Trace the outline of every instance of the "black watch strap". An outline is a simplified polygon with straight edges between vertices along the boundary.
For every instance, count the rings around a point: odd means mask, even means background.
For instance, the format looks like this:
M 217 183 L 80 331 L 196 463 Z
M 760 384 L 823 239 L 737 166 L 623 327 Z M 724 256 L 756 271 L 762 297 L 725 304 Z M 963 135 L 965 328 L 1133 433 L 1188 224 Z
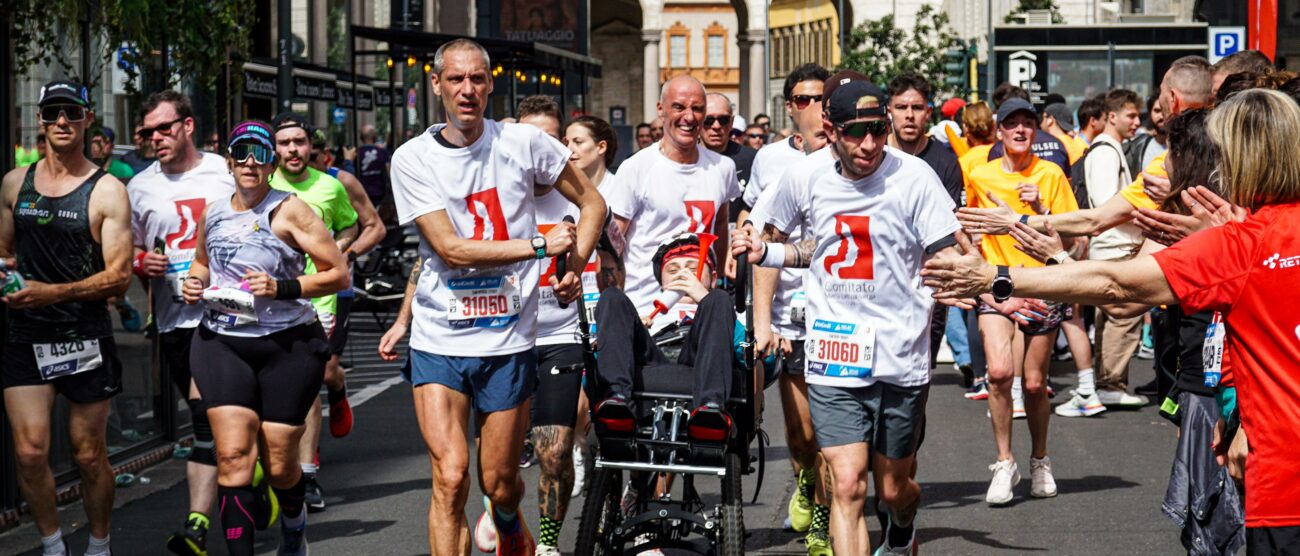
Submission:
M 1014 289 L 1014 286 L 1009 275 L 1009 267 L 1004 265 L 997 266 L 997 274 L 994 280 L 991 288 L 994 300 L 1000 303 L 1011 297 Z

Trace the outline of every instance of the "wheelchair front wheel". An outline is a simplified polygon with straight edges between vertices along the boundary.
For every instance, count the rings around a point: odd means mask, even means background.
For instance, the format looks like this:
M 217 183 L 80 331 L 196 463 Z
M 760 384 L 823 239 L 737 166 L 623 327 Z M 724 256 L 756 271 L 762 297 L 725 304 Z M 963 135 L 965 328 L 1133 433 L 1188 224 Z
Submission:
M 743 519 L 743 491 L 741 477 L 742 470 L 741 455 L 733 452 L 726 455 L 725 464 L 725 476 L 721 479 L 722 489 L 721 525 L 718 535 L 718 544 L 717 555 L 722 556 L 742 556 L 745 552 L 745 529 Z
M 589 490 L 585 498 L 578 531 L 575 556 L 599 556 L 622 553 L 622 546 L 612 546 L 612 530 L 625 520 L 622 510 L 622 473 L 617 469 L 599 468 L 594 470 L 594 477 L 588 484 Z

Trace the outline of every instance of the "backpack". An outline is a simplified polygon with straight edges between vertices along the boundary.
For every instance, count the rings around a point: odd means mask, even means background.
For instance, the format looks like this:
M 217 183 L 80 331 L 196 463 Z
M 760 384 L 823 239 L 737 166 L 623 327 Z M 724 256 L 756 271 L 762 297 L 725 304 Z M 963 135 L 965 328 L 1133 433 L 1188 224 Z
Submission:
M 1115 150 L 1124 159 L 1124 153 L 1117 147 L 1107 141 L 1094 141 L 1085 152 L 1070 168 L 1069 180 L 1080 210 L 1093 208 L 1087 191 L 1085 163 L 1089 155 L 1098 147 L 1105 145 Z M 1121 163 L 1119 176 L 1122 180 L 1125 166 Z
M 1124 144 L 1124 155 L 1131 170 L 1143 171 L 1142 162 L 1147 148 L 1149 144 L 1155 137 L 1150 134 L 1142 134 L 1131 139 Z

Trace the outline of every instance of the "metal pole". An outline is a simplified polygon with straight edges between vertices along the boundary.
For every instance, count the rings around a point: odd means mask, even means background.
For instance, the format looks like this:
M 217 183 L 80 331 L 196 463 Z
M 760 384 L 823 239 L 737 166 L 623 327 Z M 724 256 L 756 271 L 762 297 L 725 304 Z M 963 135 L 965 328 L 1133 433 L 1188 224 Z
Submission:
M 993 0 L 988 0 L 987 21 L 988 26 L 987 33 L 988 52 L 986 63 L 988 78 L 987 89 L 988 99 L 992 100 L 994 92 L 998 84 L 997 69 L 997 62 L 995 50 L 995 41 L 993 7 Z
M 89 2 L 82 5 L 83 9 L 80 20 L 80 28 L 81 80 L 82 86 L 87 87 L 88 96 L 93 100 L 95 95 L 90 94 L 89 87 L 91 72 L 91 33 L 90 26 L 92 10 L 96 8 L 97 2 Z M 90 137 L 88 133 L 84 138 L 83 150 L 87 158 L 91 157 L 90 146 Z
M 279 64 L 277 76 L 277 106 L 279 111 L 286 112 L 291 110 L 294 84 L 293 75 L 292 44 L 292 9 L 290 0 L 277 0 L 277 38 L 279 58 Z M 355 71 L 355 60 L 353 65 Z
M 388 147 L 390 151 L 395 148 L 398 143 L 398 119 L 397 115 L 398 107 L 397 97 L 401 88 L 395 86 L 396 73 L 395 66 L 389 66 L 389 82 L 388 86 L 390 94 L 390 103 L 389 107 L 390 113 L 390 141 Z
M 351 71 L 352 97 L 352 104 L 351 109 L 352 115 L 353 147 L 360 147 L 359 120 L 358 106 L 359 104 L 359 95 L 357 87 L 357 57 L 355 49 L 355 40 L 350 38 Z
M 1108 50 L 1107 54 L 1109 71 L 1108 89 L 1115 89 L 1115 45 L 1114 41 L 1108 41 Z
M 844 0 L 838 0 L 839 46 L 841 58 L 841 64 L 843 64 L 844 57 L 846 56 L 846 21 L 844 9 Z M 769 28 L 770 26 L 770 19 L 769 21 Z
M 10 17 L 4 17 L 0 24 L 0 124 L 4 128 L 0 131 L 5 139 L 0 145 L 0 163 L 0 171 L 7 171 L 15 166 L 15 152 L 7 148 L 8 145 L 21 143 L 21 139 L 10 135 L 16 127 L 17 119 L 13 117 L 13 111 L 14 103 L 11 96 L 14 79 L 12 73 L 10 36 L 11 26 Z
M 431 110 L 429 104 L 429 95 L 430 81 L 428 73 L 424 71 L 424 64 L 421 64 L 422 98 L 421 97 L 422 119 L 422 125 L 428 127 L 432 123 Z

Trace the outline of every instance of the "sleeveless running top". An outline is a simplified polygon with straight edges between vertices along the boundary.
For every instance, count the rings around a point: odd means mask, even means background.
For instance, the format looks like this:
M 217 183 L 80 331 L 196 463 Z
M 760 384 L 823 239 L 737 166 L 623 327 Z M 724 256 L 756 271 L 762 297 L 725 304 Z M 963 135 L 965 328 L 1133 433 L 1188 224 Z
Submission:
M 203 324 L 217 333 L 233 336 L 259 337 L 316 320 L 316 315 L 308 299 L 277 300 L 264 297 L 251 297 L 243 278 L 248 270 L 265 272 L 275 279 L 295 279 L 304 274 L 306 256 L 280 240 L 271 230 L 271 213 L 291 194 L 273 189 L 257 206 L 245 211 L 234 211 L 229 197 L 211 203 L 207 209 L 206 224 L 206 246 L 210 276 L 210 287 L 205 293 L 205 313 Z M 220 297 L 221 301 L 208 301 L 212 296 Z
M 19 272 L 24 278 L 54 284 L 80 281 L 105 269 L 102 249 L 91 233 L 89 203 L 95 184 L 107 173 L 99 169 L 72 192 L 60 197 L 45 197 L 34 188 L 36 164 L 32 164 L 26 174 L 14 206 L 15 252 Z M 82 339 L 97 339 L 112 336 L 112 326 L 106 300 L 68 301 L 33 309 L 9 309 L 7 340 L 12 343 L 46 343 Z

